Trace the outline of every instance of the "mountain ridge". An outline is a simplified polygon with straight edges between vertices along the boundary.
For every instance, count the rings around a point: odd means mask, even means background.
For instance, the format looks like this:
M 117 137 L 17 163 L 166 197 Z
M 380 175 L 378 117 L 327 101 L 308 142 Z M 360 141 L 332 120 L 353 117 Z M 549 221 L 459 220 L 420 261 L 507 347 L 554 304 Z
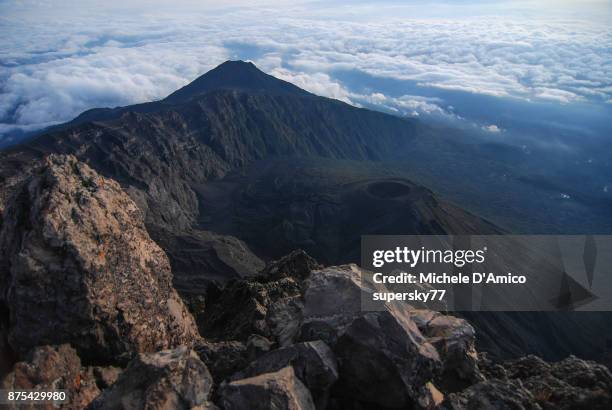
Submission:
M 195 99 L 204 98 L 209 93 L 227 93 L 239 95 L 264 95 L 277 97 L 290 96 L 294 98 L 325 99 L 336 104 L 344 104 L 348 106 L 370 112 L 375 112 L 392 117 L 401 118 L 387 113 L 369 110 L 352 106 L 341 101 L 313 94 L 290 83 L 272 76 L 258 69 L 253 63 L 240 60 L 228 60 L 203 74 L 179 89 L 159 100 L 116 107 L 109 107 L 91 108 L 81 113 L 71 120 L 36 132 L 25 143 L 39 136 L 88 122 L 107 121 L 116 119 L 127 112 L 150 113 L 174 109 L 177 105 L 190 104 Z
M 258 275 L 266 260 L 274 259 L 279 252 L 305 246 L 324 262 L 346 262 L 347 256 L 353 258 L 341 245 L 356 244 L 361 234 L 403 233 L 407 234 L 498 233 L 499 229 L 481 218 L 447 202 L 412 181 L 409 174 L 389 174 L 396 161 L 412 161 L 419 151 L 410 150 L 414 143 L 426 142 L 420 149 L 434 147 L 430 142 L 445 143 L 453 138 L 433 132 L 419 121 L 354 107 L 339 101 L 302 93 L 267 93 L 230 89 L 213 90 L 177 103 L 154 102 L 116 109 L 88 112 L 80 123 L 68 123 L 28 142 L 0 152 L 0 215 L 16 184 L 28 177 L 48 154 L 71 154 L 104 177 L 116 180 L 143 213 L 147 232 L 169 256 L 176 288 L 185 299 L 202 294 L 209 285 Z M 545 346 L 546 340 L 527 326 L 523 339 L 497 346 L 502 354 L 519 350 L 526 346 Z M 220 218 L 210 209 L 228 208 L 228 231 L 210 232 L 206 221 Z M 249 172 L 249 167 L 260 161 L 270 170 L 253 181 L 226 176 Z M 498 321 L 484 318 L 482 327 L 493 347 L 500 332 Z M 574 332 L 572 340 L 587 351 L 600 348 L 580 332 Z M 555 336 L 561 340 L 581 324 L 554 328 Z M 292 167 L 292 174 L 278 161 L 283 160 L 293 165 L 295 156 L 308 163 L 303 167 Z M 506 324 L 532 323 L 529 317 L 508 317 Z M 226 195 L 219 191 L 218 181 L 235 185 Z M 366 164 L 373 163 L 384 169 L 371 171 Z M 396 191 L 381 196 L 381 187 Z M 319 238 L 329 238 L 323 243 L 317 243 Z M 360 223 L 346 216 L 355 216 Z M 251 250 L 257 245 L 257 255 Z

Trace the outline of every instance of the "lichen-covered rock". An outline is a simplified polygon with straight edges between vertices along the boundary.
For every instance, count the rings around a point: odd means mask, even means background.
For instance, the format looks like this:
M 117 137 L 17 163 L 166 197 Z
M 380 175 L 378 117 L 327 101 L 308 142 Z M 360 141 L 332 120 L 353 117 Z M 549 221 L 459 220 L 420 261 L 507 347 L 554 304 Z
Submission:
M 61 404 L 61 408 L 74 409 L 84 408 L 99 395 L 100 391 L 94 379 L 88 369 L 81 368 L 81 362 L 74 349 L 65 344 L 58 346 L 44 346 L 38 347 L 29 352 L 25 361 L 16 363 L 12 372 L 7 375 L 2 383 L 2 389 L 17 391 L 29 390 L 50 391 L 65 390 L 67 397 L 65 403 Z M 8 408 L 30 409 L 54 408 L 53 403 L 9 405 Z
M 111 387 L 103 392 L 91 405 L 92 409 L 123 409 L 127 410 L 148 409 L 191 409 L 197 406 L 209 406 L 208 401 L 213 383 L 212 378 L 207 368 L 194 351 L 183 346 L 175 349 L 162 351 L 155 353 L 141 353 L 131 362 L 128 367 Z
M 311 393 L 318 409 L 325 408 L 330 387 L 335 383 L 338 378 L 337 362 L 334 353 L 323 341 L 313 341 L 293 345 L 268 352 L 250 364 L 244 369 L 232 376 L 231 380 L 237 380 L 255 376 L 265 373 L 275 372 L 287 366 L 292 366 L 297 377 L 304 383 Z
M 258 410 L 267 410 L 271 409 L 284 410 L 314 410 L 315 408 L 310 392 L 296 376 L 292 367 L 288 366 L 276 372 L 263 374 L 244 379 L 233 381 L 222 386 L 219 393 L 221 406 L 226 410 L 241 410 L 245 409 Z
M 5 211 L 0 238 L 0 304 L 4 304 L 10 312 L 9 344 L 22 355 L 36 345 L 70 343 L 77 349 L 81 358 L 87 361 L 112 362 L 122 353 L 154 351 L 191 342 L 199 336 L 193 319 L 172 286 L 172 275 L 166 253 L 147 235 L 140 210 L 115 181 L 104 178 L 72 156 L 50 155 L 40 169 L 18 186 Z

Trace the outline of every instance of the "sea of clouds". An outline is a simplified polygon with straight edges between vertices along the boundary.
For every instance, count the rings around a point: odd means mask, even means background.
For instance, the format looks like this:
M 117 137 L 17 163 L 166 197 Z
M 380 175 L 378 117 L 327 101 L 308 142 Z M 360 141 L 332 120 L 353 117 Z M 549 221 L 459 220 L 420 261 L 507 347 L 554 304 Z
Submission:
M 317 94 L 339 99 L 355 105 L 377 106 L 406 115 L 429 114 L 456 117 L 451 108 L 438 98 L 411 94 L 390 96 L 379 90 L 349 87 L 335 73 L 354 71 L 372 76 L 412 82 L 417 87 L 451 90 L 528 101 L 543 101 L 561 104 L 589 101 L 597 104 L 612 105 L 612 29 L 606 16 L 574 18 L 571 13 L 550 16 L 504 2 L 504 7 L 473 1 L 457 6 L 433 7 L 437 2 L 358 4 L 324 2 L 256 5 L 249 2 L 218 6 L 204 2 L 123 2 L 90 3 L 86 2 L 0 1 L 0 135 L 18 129 L 27 131 L 69 120 L 88 108 L 125 105 L 162 98 L 227 59 L 238 58 L 253 60 L 261 69 Z M 493 133 L 502 131 L 496 124 L 482 124 L 483 129 Z

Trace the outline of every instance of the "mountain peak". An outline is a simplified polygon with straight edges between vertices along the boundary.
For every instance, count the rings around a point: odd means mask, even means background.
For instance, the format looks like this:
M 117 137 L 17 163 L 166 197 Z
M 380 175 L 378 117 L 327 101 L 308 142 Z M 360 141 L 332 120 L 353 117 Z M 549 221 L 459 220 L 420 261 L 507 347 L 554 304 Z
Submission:
M 164 101 L 174 103 L 185 101 L 197 96 L 205 94 L 212 91 L 221 90 L 233 90 L 253 92 L 262 94 L 279 95 L 309 95 L 311 94 L 290 83 L 276 78 L 263 72 L 256 67 L 253 63 L 239 60 L 234 61 L 228 60 L 199 77 L 191 83 L 169 95 Z

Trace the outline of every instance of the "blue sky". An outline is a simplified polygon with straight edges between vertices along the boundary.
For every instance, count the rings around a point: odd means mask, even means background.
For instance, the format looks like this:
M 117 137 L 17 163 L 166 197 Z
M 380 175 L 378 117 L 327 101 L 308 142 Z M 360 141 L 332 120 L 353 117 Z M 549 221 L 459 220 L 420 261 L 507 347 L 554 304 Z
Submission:
M 497 135 L 521 126 L 520 114 L 533 109 L 552 130 L 574 126 L 580 135 L 603 135 L 612 104 L 612 35 L 611 2 L 598 0 L 568 1 L 412 1 L 264 2 L 242 1 L 228 2 L 186 1 L 5 1 L 0 1 L 0 135 L 16 129 L 31 130 L 67 120 L 92 107 L 124 105 L 161 98 L 227 59 L 249 59 L 266 71 L 315 93 L 398 114 L 447 121 Z M 569 113 L 579 117 L 570 124 L 563 123 Z

